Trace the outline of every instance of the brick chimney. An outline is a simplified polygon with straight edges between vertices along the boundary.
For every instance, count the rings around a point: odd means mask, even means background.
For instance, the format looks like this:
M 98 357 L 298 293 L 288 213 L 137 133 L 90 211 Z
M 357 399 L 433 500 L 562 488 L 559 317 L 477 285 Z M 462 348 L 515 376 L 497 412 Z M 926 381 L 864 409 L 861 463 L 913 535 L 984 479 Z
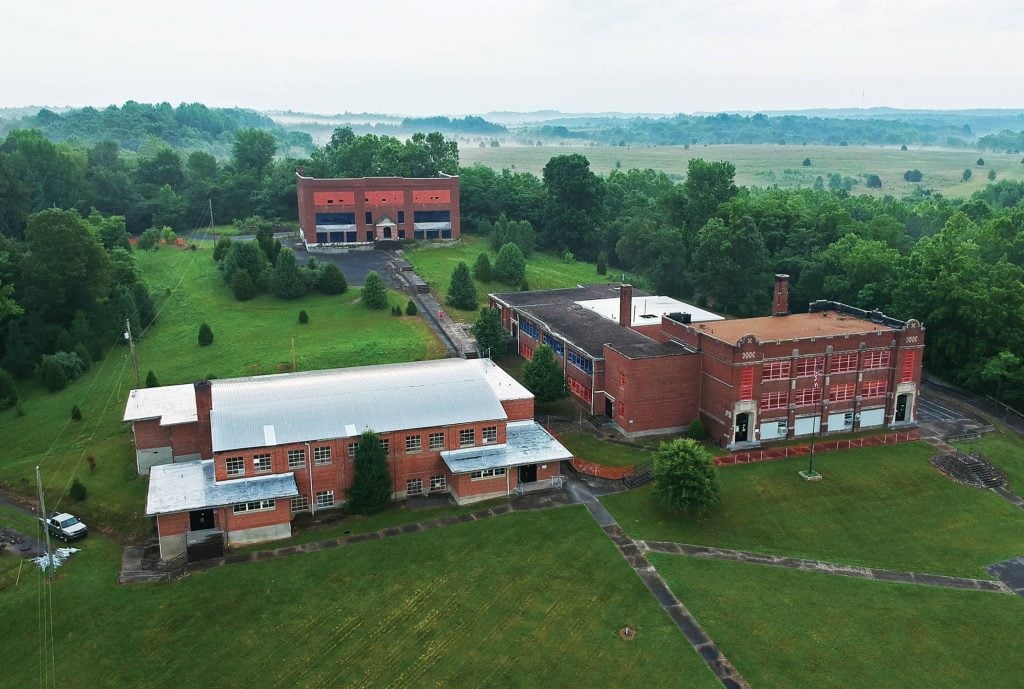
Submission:
M 198 446 L 200 450 L 201 459 L 212 459 L 212 429 L 210 419 L 210 414 L 212 407 L 212 389 L 210 381 L 203 381 L 194 382 L 194 388 L 196 401 L 198 428 Z
M 632 286 L 628 284 L 622 284 L 620 288 L 619 319 L 619 324 L 625 327 L 630 327 L 632 320 Z
M 774 296 L 772 310 L 772 316 L 784 316 L 789 314 L 788 300 L 789 290 L 789 275 L 785 274 L 776 274 L 775 279 Z

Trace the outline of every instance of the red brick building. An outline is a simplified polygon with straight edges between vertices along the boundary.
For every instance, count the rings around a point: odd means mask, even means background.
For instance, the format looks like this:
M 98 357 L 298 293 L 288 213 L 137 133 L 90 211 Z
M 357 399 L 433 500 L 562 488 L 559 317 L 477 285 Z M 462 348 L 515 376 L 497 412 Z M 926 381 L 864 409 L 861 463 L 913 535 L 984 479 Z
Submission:
M 568 290 L 491 295 L 491 305 L 501 310 L 502 320 L 520 354 L 529 359 L 538 343 L 549 344 L 562 362 L 569 391 L 593 415 L 605 414 L 626 437 L 681 431 L 698 417 L 719 445 L 738 448 L 772 440 L 914 423 L 924 344 L 924 328 L 917 320 L 902 321 L 834 302 L 816 301 L 806 314 L 788 314 L 788 276 L 777 276 L 773 313 L 771 317 L 725 320 L 684 304 L 670 313 L 653 311 L 657 324 L 638 323 L 634 306 L 638 299 L 661 299 L 636 294 L 627 284 L 619 288 L 596 284 Z M 617 288 L 621 308 L 616 322 L 579 304 Z
M 459 194 L 459 177 L 445 175 L 434 178 L 402 178 L 394 177 L 343 179 L 320 179 L 302 176 L 300 169 L 296 174 L 299 222 L 303 240 L 307 247 L 370 245 L 377 241 L 409 239 L 457 239 L 460 235 Z
M 132 391 L 123 419 L 133 424 L 139 471 L 150 475 L 147 515 L 156 517 L 162 558 L 179 555 L 193 535 L 222 531 L 230 545 L 288 537 L 293 514 L 343 506 L 354 477 L 354 458 L 362 431 L 375 430 L 387 449 L 395 498 L 447 492 L 460 504 L 552 486 L 561 482 L 560 462 L 572 455 L 533 420 L 533 395 L 489 360 L 446 360 L 223 380 Z

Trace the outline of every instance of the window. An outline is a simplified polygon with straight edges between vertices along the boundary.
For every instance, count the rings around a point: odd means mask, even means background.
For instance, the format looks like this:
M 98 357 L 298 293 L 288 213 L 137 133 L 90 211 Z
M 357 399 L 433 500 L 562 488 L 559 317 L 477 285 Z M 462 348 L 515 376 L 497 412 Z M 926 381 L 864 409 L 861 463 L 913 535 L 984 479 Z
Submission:
M 419 453 L 422 448 L 422 438 L 418 435 L 413 436 L 407 436 L 405 439 L 405 450 L 407 454 L 412 454 Z
M 406 493 L 407 497 L 419 495 L 423 494 L 423 482 L 421 478 L 407 480 L 407 486 Z
M 867 381 L 863 383 L 862 390 L 862 396 L 866 398 L 872 398 L 883 397 L 886 395 L 888 386 L 888 381 L 883 380 L 881 381 Z
M 373 223 L 373 215 L 371 211 L 366 211 L 365 214 L 365 223 L 369 225 Z
M 226 467 L 226 472 L 228 476 L 236 476 L 245 474 L 245 463 L 243 457 L 232 457 L 226 459 L 225 463 Z
M 390 443 L 389 439 L 380 439 L 380 443 L 383 450 L 386 456 L 390 456 Z
M 824 357 L 810 357 L 797 360 L 796 373 L 797 377 L 806 377 L 818 375 L 824 373 Z
M 519 323 L 519 330 L 530 337 L 535 340 L 538 339 L 538 332 L 534 323 L 525 319 L 521 319 Z
M 888 368 L 890 360 L 890 350 L 865 352 L 862 369 L 875 369 Z
M 570 391 L 571 392 L 589 405 L 592 400 L 592 393 L 591 389 L 578 381 L 570 377 L 567 380 L 567 385 Z
M 271 454 L 256 454 L 253 457 L 254 472 L 259 473 L 271 472 Z
M 626 376 L 624 371 L 620 371 L 619 376 L 619 387 L 621 388 L 625 388 L 626 384 Z
M 295 513 L 309 510 L 309 496 L 301 495 L 291 499 L 291 512 Z
M 753 400 L 753 382 L 754 372 L 753 367 L 745 367 L 741 372 L 740 385 L 739 400 Z
M 334 506 L 334 493 L 332 489 L 328 491 L 321 491 L 316 493 L 316 507 L 319 509 L 330 508 Z
M 550 335 L 545 333 L 542 339 L 544 344 L 546 344 L 551 347 L 555 355 L 559 357 L 563 356 L 564 352 L 564 345 Z
M 850 429 L 853 427 L 854 415 L 853 411 L 844 413 L 843 425 L 844 429 Z
M 567 359 L 570 364 L 590 375 L 593 373 L 593 364 L 590 358 L 585 357 L 570 349 L 567 355 Z
M 520 342 L 519 349 L 519 355 L 528 360 L 532 360 L 533 352 L 533 347 L 529 346 L 526 342 Z
M 313 447 L 314 460 L 316 464 L 321 465 L 330 464 L 332 459 L 332 452 L 330 446 Z
M 913 382 L 916 360 L 916 352 L 910 351 L 912 352 L 905 352 L 904 355 L 902 368 L 900 382 Z
M 762 381 L 788 379 L 790 376 L 791 361 L 777 361 L 764 364 L 762 370 Z
M 305 450 L 299 449 L 301 450 L 288 450 L 288 463 L 289 469 L 300 469 L 305 467 Z
M 835 384 L 830 387 L 829 400 L 832 402 L 836 402 L 852 400 L 854 398 L 855 388 L 855 384 L 849 383 L 851 384 Z
M 834 355 L 831 361 L 831 373 L 840 373 L 856 371 L 857 367 L 857 354 L 853 354 Z
M 788 403 L 788 393 L 784 392 L 772 392 L 761 394 L 760 407 L 762 411 L 786 408 Z
M 482 479 L 505 476 L 506 472 L 506 468 L 502 467 L 500 468 L 494 468 L 471 472 L 470 476 L 472 480 Z
M 359 441 L 351 441 L 348 446 L 347 453 L 349 461 L 354 461 L 356 456 L 357 451 L 359 446 Z
M 430 433 L 428 437 L 429 441 L 429 450 L 443 450 L 445 443 L 444 432 L 436 432 L 434 433 Z
M 482 436 L 483 444 L 496 444 L 498 440 L 497 426 L 490 426 L 482 429 Z
M 806 406 L 818 404 L 822 401 L 822 392 L 820 388 L 806 388 L 794 391 L 794 404 L 797 406 Z
M 471 447 L 475 445 L 475 429 L 465 429 L 459 431 L 459 435 L 460 447 Z
M 616 409 L 618 416 L 625 418 L 626 413 L 626 406 L 623 401 L 619 401 L 616 405 Z
M 233 513 L 237 514 L 256 511 L 263 511 L 275 509 L 276 505 L 276 499 L 262 499 L 233 505 Z
M 397 221 L 400 225 L 401 224 L 405 222 L 405 216 L 404 211 L 400 210 L 398 211 L 397 212 Z
M 444 491 L 447 489 L 445 476 L 441 475 L 430 477 L 430 484 L 429 482 L 431 492 Z

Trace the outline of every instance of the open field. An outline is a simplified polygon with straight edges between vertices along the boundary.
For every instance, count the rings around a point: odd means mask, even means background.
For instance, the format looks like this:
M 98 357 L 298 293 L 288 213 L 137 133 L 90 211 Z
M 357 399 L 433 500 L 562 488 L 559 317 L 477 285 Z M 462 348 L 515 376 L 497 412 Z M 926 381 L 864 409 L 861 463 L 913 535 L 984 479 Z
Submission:
M 677 686 L 711 689 L 719 684 L 582 507 L 568 507 L 537 513 L 520 513 L 344 548 L 210 570 L 171 584 L 118 587 L 114 582 L 120 561 L 120 547 L 105 538 L 90 538 L 60 573 L 53 589 L 55 656 L 61 687 L 359 687 L 484 687 Z M 34 571 L 28 582 L 0 596 L 0 643 L 6 660 L 4 674 L 10 686 L 30 686 L 38 682 L 37 575 Z M 615 632 L 626 623 L 639 627 L 637 640 L 622 642 Z
M 471 271 L 479 254 L 487 253 L 493 266 L 497 253 L 492 251 L 484 237 L 463 234 L 460 245 L 432 247 L 428 245 L 405 251 L 404 256 L 414 267 L 416 271 L 429 285 L 442 304 L 444 304 L 452 273 L 460 262 L 465 262 Z M 623 273 L 611 271 L 605 276 L 598 275 L 595 264 L 578 261 L 566 263 L 560 258 L 536 250 L 527 260 L 526 279 L 532 290 L 574 287 L 578 284 L 621 281 Z M 487 293 L 518 291 L 518 286 L 512 287 L 497 282 L 481 283 L 474 278 L 481 308 L 487 304 Z M 448 308 L 452 317 L 462 321 L 474 321 L 478 312 Z M 638 283 L 627 274 L 626 278 Z
M 277 372 L 289 368 L 293 352 L 299 370 L 429 359 L 444 356 L 444 349 L 422 319 L 413 317 L 393 318 L 388 311 L 369 311 L 357 302 L 358 289 L 336 297 L 314 295 L 288 302 L 265 295 L 247 302 L 236 302 L 222 282 L 208 251 L 188 252 L 165 247 L 157 252 L 137 252 L 140 270 L 161 311 L 156 323 L 139 338 L 138 353 L 141 375 L 152 369 L 162 384 L 183 383 L 211 376 L 225 377 Z M 74 475 L 78 475 L 89 491 L 88 501 L 76 508 L 88 522 L 136 537 L 149 531 L 143 515 L 146 481 L 136 476 L 130 428 L 121 422 L 126 396 L 135 383 L 126 348 L 116 346 L 104 361 L 96 363 L 83 377 L 58 393 L 49 394 L 34 382 L 22 385 L 24 417 L 11 410 L 0 414 L 0 435 L 5 441 L 5 455 L 0 461 L 0 481 L 22 496 L 34 497 L 34 469 L 53 442 L 53 448 L 42 464 L 49 506 L 70 506 L 60 498 Z M 196 344 L 197 329 L 202 320 L 210 323 L 215 335 L 214 345 L 202 349 Z M 76 404 L 83 410 L 82 422 L 69 421 L 71 407 Z M 96 473 L 88 472 L 85 455 L 96 456 Z M 309 324 L 297 323 L 298 309 L 308 310 Z M 396 293 L 390 298 L 404 306 L 405 298 Z
M 1024 513 L 992 493 L 953 483 L 926 462 L 934 451 L 923 442 L 816 455 L 815 468 L 825 476 L 821 482 L 804 482 L 796 473 L 808 464 L 803 458 L 721 468 L 722 504 L 702 518 L 682 517 L 660 506 L 649 487 L 603 498 L 603 502 L 629 534 L 636 538 L 685 542 L 892 569 L 989 578 L 982 566 L 1024 553 Z
M 753 687 L 760 689 L 812 687 L 823 689 L 947 687 L 980 687 L 1012 689 L 1020 686 L 1020 639 L 1024 629 L 1024 599 L 1017 596 L 885 583 L 732 562 L 699 560 L 654 553 L 649 559 Z
M 879 174 L 883 184 L 882 189 L 867 189 L 862 182 L 853 188 L 853 193 L 906 195 L 919 185 L 952 196 L 967 196 L 988 184 L 987 171 L 995 170 L 998 178 L 1024 179 L 1022 156 L 984 151 L 945 149 L 912 149 L 900 152 L 899 148 L 781 145 L 708 145 L 647 147 L 565 146 L 480 148 L 468 145 L 460 148 L 461 165 L 478 163 L 497 169 L 507 168 L 539 175 L 550 157 L 579 152 L 590 160 L 592 171 L 605 174 L 621 163 L 621 168 L 652 168 L 680 178 L 685 176 L 688 160 L 694 158 L 731 161 L 736 167 L 736 184 L 749 186 L 811 187 L 819 174 L 826 180 L 830 172 L 852 177 L 864 174 Z M 918 169 L 925 175 L 921 183 L 904 182 L 903 173 L 910 169 Z M 972 179 L 962 183 L 961 176 L 965 168 L 972 168 Z M 985 160 L 984 168 L 975 165 L 979 156 Z M 804 158 L 811 158 L 811 167 L 802 167 Z

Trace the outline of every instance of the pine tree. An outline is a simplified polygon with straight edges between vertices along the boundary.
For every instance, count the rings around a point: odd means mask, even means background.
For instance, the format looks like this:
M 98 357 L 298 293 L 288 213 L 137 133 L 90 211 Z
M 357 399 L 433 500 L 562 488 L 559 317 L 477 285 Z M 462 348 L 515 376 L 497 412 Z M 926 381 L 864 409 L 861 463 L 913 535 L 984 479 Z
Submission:
M 151 388 L 160 387 L 160 384 L 153 370 L 150 369 L 147 374 L 146 379 L 146 387 Z
M 370 430 L 362 433 L 355 455 L 355 473 L 352 485 L 349 490 L 347 508 L 349 512 L 367 515 L 381 511 L 390 504 L 392 493 L 392 481 L 387 462 L 386 453 L 377 434 Z
M 565 374 L 558 362 L 554 358 L 551 346 L 540 344 L 534 351 L 532 360 L 527 362 L 523 368 L 523 382 L 526 388 L 534 395 L 537 402 L 542 403 L 552 402 L 566 397 Z
M 485 283 L 492 281 L 492 267 L 488 255 L 485 253 L 480 253 L 477 258 L 473 270 L 473 276 L 479 281 Z
M 132 285 L 132 294 L 138 313 L 139 322 L 143 329 L 154 323 L 156 316 L 156 309 L 150 293 L 144 283 L 137 282 Z
M 344 293 L 347 289 L 347 282 L 341 270 L 334 263 L 326 263 L 319 269 L 319 276 L 317 286 L 322 293 L 330 295 L 335 295 Z
M 418 312 L 418 309 L 414 300 L 410 299 L 409 298 L 405 312 L 407 316 L 416 316 Z
M 0 410 L 5 410 L 17 404 L 19 400 L 19 394 L 14 379 L 9 372 L 0 368 Z
M 606 275 L 608 266 L 608 257 L 606 252 L 602 251 L 598 254 L 596 265 L 596 271 L 598 275 Z
M 231 289 L 234 296 L 238 301 L 244 301 L 252 299 L 256 296 L 256 288 L 248 272 L 241 270 L 237 270 L 231 282 Z
M 362 300 L 363 304 L 372 309 L 382 310 L 388 307 L 388 300 L 387 291 L 383 280 L 378 273 L 374 271 L 370 271 L 367 276 L 362 291 Z
M 204 321 L 199 328 L 198 337 L 198 344 L 203 347 L 211 345 L 214 340 L 214 335 L 211 327 Z
M 506 243 L 500 250 L 493 267 L 493 275 L 495 279 L 507 285 L 518 285 L 524 281 L 526 262 L 522 251 L 516 244 Z
M 470 275 L 468 267 L 465 262 L 460 262 L 452 273 L 447 299 L 449 305 L 459 309 L 468 310 L 476 310 L 478 299 L 475 285 Z
M 221 237 L 216 244 L 213 253 L 213 260 L 218 263 L 224 259 L 230 249 L 232 242 L 229 237 Z
M 303 309 L 299 311 L 298 318 L 298 322 L 301 324 L 307 324 L 309 321 L 309 317 L 307 311 Z
M 284 248 L 278 253 L 275 267 L 272 278 L 273 291 L 276 296 L 283 299 L 293 299 L 303 296 L 306 291 L 306 286 L 299 266 L 293 251 Z
M 82 413 L 78 405 L 73 405 L 70 416 L 72 420 L 77 421 L 81 421 L 83 417 L 82 418 Z
M 472 332 L 477 341 L 478 351 L 482 357 L 499 358 L 505 353 L 507 335 L 502 325 L 499 312 L 495 309 L 483 308 L 473 326 Z

